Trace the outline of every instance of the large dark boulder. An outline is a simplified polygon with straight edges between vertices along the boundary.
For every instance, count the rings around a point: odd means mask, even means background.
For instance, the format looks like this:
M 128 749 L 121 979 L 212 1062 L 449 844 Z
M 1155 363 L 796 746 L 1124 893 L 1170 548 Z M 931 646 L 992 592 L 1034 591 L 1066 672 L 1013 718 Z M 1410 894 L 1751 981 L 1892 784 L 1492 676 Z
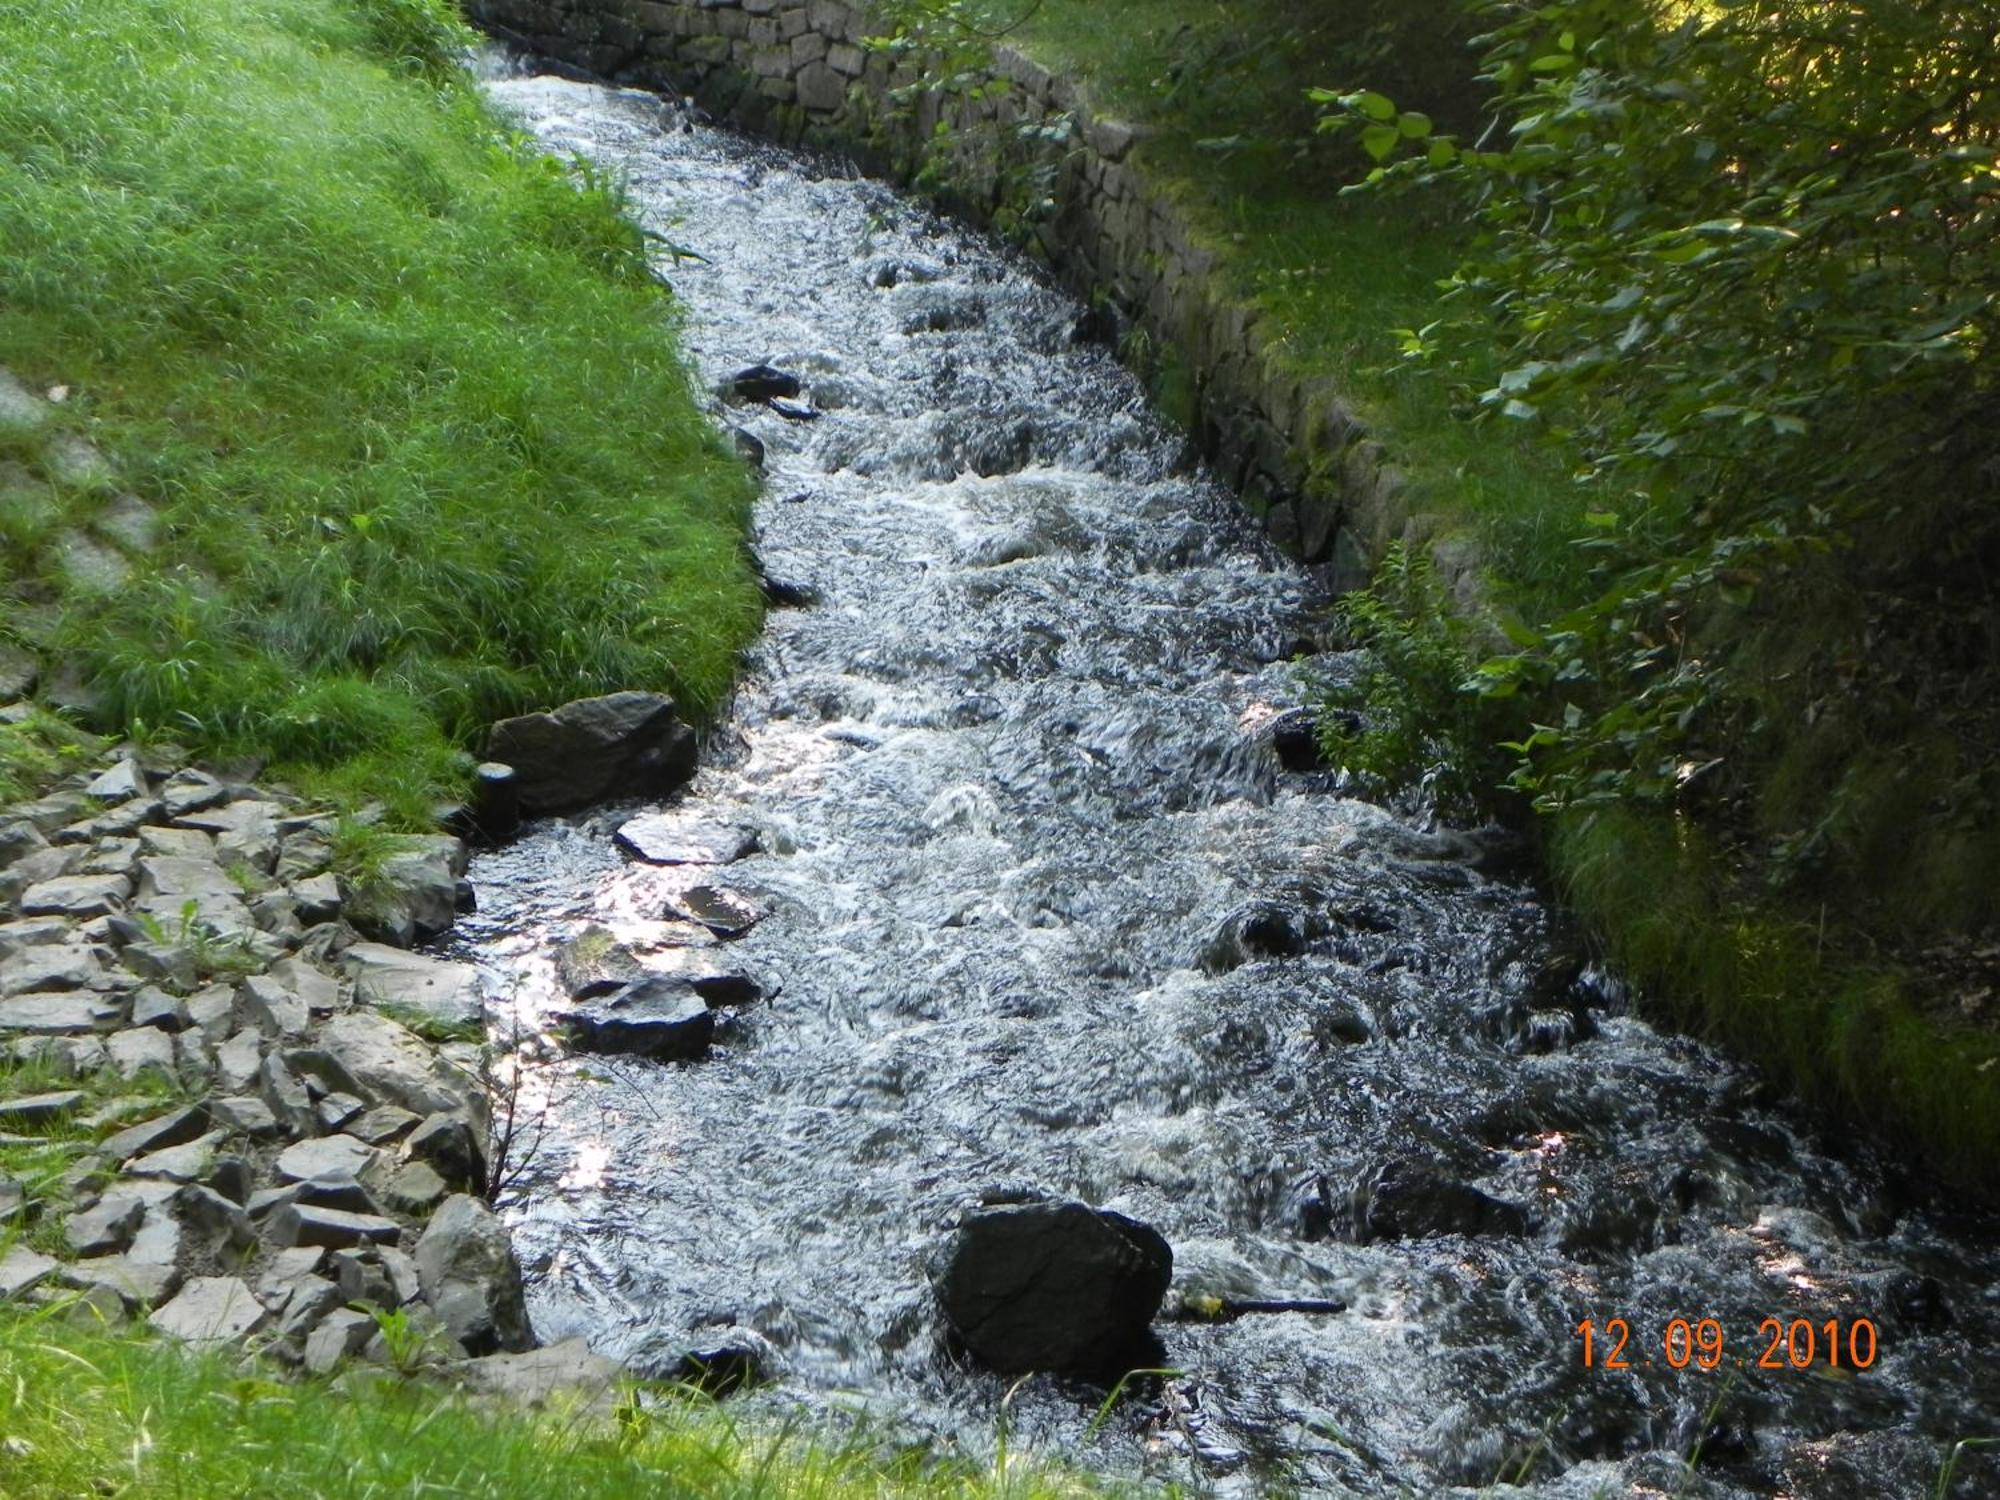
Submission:
M 531 815 L 574 809 L 610 795 L 662 795 L 684 784 L 696 770 L 697 748 L 694 732 L 677 718 L 674 702 L 663 694 L 623 692 L 568 703 L 551 713 L 526 715 L 501 721 L 489 733 L 487 760 L 512 767 L 519 811 Z
M 586 1000 L 563 1014 L 563 1025 L 573 1045 L 582 1050 L 611 1054 L 630 1054 L 666 1061 L 696 1060 L 706 1054 L 714 1036 L 715 1017 L 709 1003 L 689 978 L 677 975 L 655 975 L 626 985 L 610 994 Z
M 1045 1372 L 1108 1379 L 1155 1360 L 1149 1328 L 1171 1281 L 1173 1258 L 1169 1244 L 1149 1226 L 1119 1214 L 1066 1200 L 976 1210 L 963 1220 L 936 1284 L 939 1305 L 949 1328 L 970 1355 L 1001 1373 Z

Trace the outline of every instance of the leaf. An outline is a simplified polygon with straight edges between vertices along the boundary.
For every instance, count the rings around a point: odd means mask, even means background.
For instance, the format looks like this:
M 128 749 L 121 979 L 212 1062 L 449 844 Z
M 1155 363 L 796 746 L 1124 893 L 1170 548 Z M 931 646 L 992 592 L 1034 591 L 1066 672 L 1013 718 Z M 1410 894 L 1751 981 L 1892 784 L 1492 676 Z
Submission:
M 1426 138 L 1431 134 L 1433 127 L 1430 117 L 1422 113 L 1413 111 L 1401 114 L 1397 121 L 1397 127 L 1402 136 L 1413 140 Z
M 1542 56 L 1531 61 L 1528 66 L 1532 72 L 1551 73 L 1564 71 L 1574 68 L 1578 65 L 1576 57 L 1563 53 L 1556 53 Z
M 1392 121 L 1397 115 L 1396 105 L 1387 96 L 1375 91 L 1364 91 L 1344 96 L 1340 102 L 1370 119 L 1378 121 Z
M 1431 140 L 1427 155 L 1427 164 L 1433 168 L 1442 168 L 1453 163 L 1458 157 L 1457 147 L 1450 139 L 1439 137 Z
M 1394 151 L 1401 138 L 1399 131 L 1393 125 L 1371 125 L 1362 131 L 1360 139 L 1362 147 L 1377 162 L 1383 161 Z

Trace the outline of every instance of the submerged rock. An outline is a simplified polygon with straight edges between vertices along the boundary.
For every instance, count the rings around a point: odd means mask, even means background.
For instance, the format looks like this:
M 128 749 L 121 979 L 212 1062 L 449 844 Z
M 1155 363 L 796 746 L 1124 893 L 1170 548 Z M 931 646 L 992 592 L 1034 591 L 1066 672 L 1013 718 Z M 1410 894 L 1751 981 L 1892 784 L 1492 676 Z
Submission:
M 657 1060 L 695 1060 L 705 1055 L 714 1037 L 715 1019 L 710 1006 L 689 976 L 656 975 L 631 983 L 616 991 L 573 1008 L 562 1019 L 573 1044 L 587 1051 L 644 1056 Z
M 769 1342 L 761 1335 L 745 1327 L 711 1329 L 691 1337 L 655 1337 L 627 1359 L 633 1372 L 645 1378 L 689 1386 L 718 1397 L 765 1384 L 775 1377 L 778 1357 Z
M 678 719 L 673 699 L 654 693 L 624 692 L 568 703 L 551 713 L 526 715 L 498 722 L 491 730 L 487 748 L 489 760 L 513 767 L 520 811 L 532 815 L 581 807 L 611 794 L 660 795 L 676 789 L 695 773 L 697 748 L 693 731 Z
M 974 1358 L 1002 1373 L 1038 1372 L 1110 1378 L 1149 1360 L 1149 1328 L 1172 1281 L 1173 1250 L 1153 1228 L 1120 1214 L 1069 1200 L 983 1209 L 965 1217 L 936 1286 L 940 1308 L 954 1336 Z
M 1413 1239 L 1439 1235 L 1496 1236 L 1525 1234 L 1531 1225 L 1526 1211 L 1433 1169 L 1400 1160 L 1387 1162 L 1357 1187 L 1353 1196 L 1353 1219 L 1357 1240 Z
M 761 363 L 743 369 L 722 383 L 721 394 L 727 399 L 745 402 L 760 402 L 798 397 L 802 389 L 802 381 L 798 375 Z

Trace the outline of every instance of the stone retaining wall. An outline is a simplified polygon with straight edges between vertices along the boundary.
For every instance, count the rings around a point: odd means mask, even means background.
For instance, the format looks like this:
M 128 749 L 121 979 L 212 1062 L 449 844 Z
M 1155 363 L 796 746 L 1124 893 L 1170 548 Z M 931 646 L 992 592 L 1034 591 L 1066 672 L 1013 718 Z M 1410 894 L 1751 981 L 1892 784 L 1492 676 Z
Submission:
M 1206 457 L 1283 546 L 1309 563 L 1327 565 L 1338 586 L 1358 585 L 1389 544 L 1401 538 L 1430 545 L 1461 607 L 1478 608 L 1477 560 L 1466 542 L 1438 543 L 1436 518 L 1415 514 L 1404 477 L 1328 378 L 1304 378 L 1289 367 L 1255 307 L 1225 292 L 1214 253 L 1139 165 L 1135 128 L 1092 112 L 1079 87 L 1009 48 L 998 49 L 992 67 L 1004 85 L 977 98 L 927 88 L 924 61 L 864 44 L 872 28 L 865 7 L 830 0 L 470 0 L 471 15 L 501 38 L 605 79 L 689 98 L 716 118 L 784 141 L 849 152 L 868 169 L 923 183 L 955 211 L 1014 236 L 1096 306 L 1114 312 L 1139 363 L 1182 372 L 1191 395 L 1180 412 Z

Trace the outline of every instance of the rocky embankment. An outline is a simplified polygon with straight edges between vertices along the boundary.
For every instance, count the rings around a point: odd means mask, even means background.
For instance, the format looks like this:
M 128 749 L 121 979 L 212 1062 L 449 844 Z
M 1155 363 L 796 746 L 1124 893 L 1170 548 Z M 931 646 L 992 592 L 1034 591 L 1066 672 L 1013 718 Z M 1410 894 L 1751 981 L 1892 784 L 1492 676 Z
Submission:
M 364 881 L 336 874 L 337 818 L 276 787 L 239 782 L 188 765 L 172 751 L 111 748 L 37 800 L 0 810 L 0 1178 L 7 1249 L 0 1256 L 0 1299 L 73 1303 L 72 1316 L 136 1320 L 199 1346 L 237 1344 L 319 1373 L 356 1358 L 453 1367 L 473 1385 L 536 1394 L 553 1383 L 607 1382 L 613 1369 L 577 1345 L 536 1352 L 508 1231 L 484 1201 L 498 1164 L 489 1159 L 491 1083 L 478 972 L 398 947 L 447 923 L 463 898 L 464 844 L 454 836 L 378 838 L 376 866 Z

